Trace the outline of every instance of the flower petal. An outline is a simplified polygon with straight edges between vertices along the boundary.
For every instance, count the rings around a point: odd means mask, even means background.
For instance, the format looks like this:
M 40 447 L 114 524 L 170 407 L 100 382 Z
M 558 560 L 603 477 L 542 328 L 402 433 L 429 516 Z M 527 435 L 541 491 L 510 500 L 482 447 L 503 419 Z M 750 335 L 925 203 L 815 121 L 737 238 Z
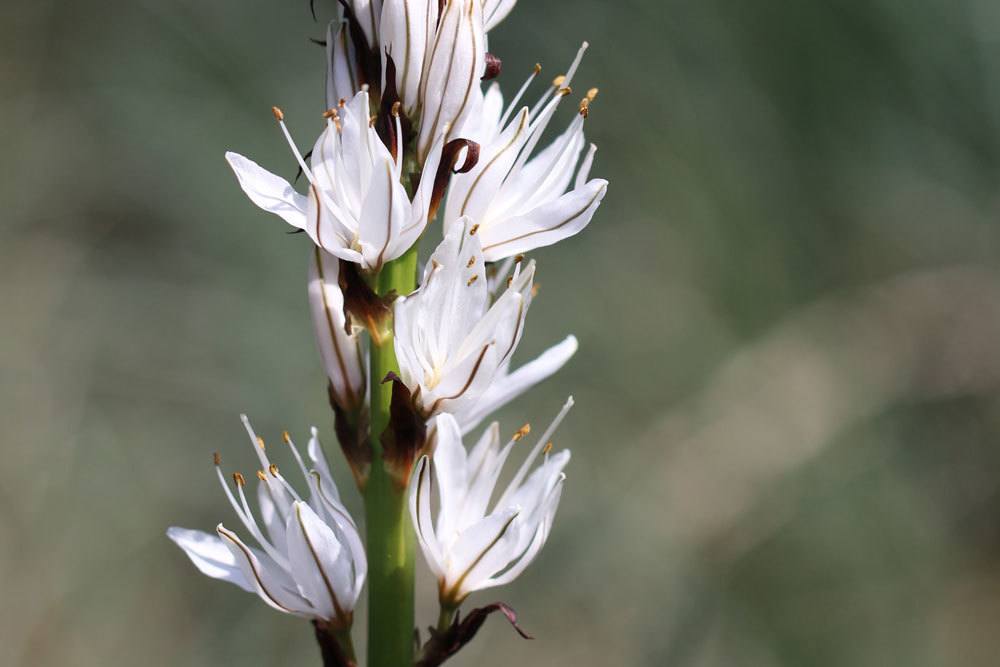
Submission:
M 234 556 L 219 537 L 202 531 L 170 526 L 167 531 L 167 536 L 183 550 L 199 571 L 207 576 L 232 583 L 249 592 L 256 592 L 255 588 L 247 581 Z
M 296 192 L 286 180 L 269 172 L 250 159 L 231 151 L 224 155 L 236 175 L 241 187 L 253 203 L 264 210 L 276 214 L 294 227 L 304 230 L 306 223 L 307 197 Z

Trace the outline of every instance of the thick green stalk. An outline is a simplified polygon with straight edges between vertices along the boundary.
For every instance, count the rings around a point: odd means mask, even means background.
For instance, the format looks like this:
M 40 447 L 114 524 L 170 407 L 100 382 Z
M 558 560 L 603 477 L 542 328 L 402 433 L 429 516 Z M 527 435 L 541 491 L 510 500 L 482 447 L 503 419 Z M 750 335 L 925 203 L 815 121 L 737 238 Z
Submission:
M 413 662 L 414 640 L 414 574 L 415 540 L 408 512 L 406 490 L 392 478 L 383 463 L 380 436 L 389 423 L 391 383 L 381 384 L 387 373 L 399 371 L 393 347 L 392 329 L 390 321 L 381 333 L 378 345 L 373 338 L 370 357 L 372 466 L 365 494 L 365 505 L 369 569 L 368 573 L 369 595 L 368 667 L 409 667 Z M 409 294 L 415 288 L 417 251 L 413 248 L 400 258 L 386 264 L 377 277 L 375 287 L 380 296 L 393 291 L 400 295 Z

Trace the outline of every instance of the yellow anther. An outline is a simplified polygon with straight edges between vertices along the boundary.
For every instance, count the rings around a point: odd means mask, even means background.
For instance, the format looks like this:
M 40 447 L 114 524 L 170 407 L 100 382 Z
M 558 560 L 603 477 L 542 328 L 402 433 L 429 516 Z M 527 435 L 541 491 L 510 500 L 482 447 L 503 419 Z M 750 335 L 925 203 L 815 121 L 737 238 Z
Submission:
M 377 115 L 371 115 L 369 119 L 369 126 L 373 128 L 377 119 Z
M 553 87 L 557 88 L 561 87 L 566 78 L 565 74 L 562 74 L 555 77 L 552 82 Z
M 397 101 L 392 104 L 391 112 L 394 117 L 399 117 L 401 108 L 401 101 Z
M 467 268 L 471 268 L 475 263 L 476 258 L 473 254 L 469 259 L 467 263 Z
M 572 88 L 568 87 L 563 87 L 558 90 L 556 94 L 561 95 L 559 96 L 564 96 L 568 95 L 572 93 Z
M 261 470 L 257 470 L 256 473 L 257 476 L 260 481 L 266 481 L 267 479 L 266 474 Z
M 282 432 L 282 436 L 283 440 L 286 444 L 291 444 L 291 438 L 289 432 L 286 430 Z
M 470 229 L 469 234 L 471 235 L 475 235 L 479 229 L 480 225 L 478 223 L 473 225 Z
M 583 98 L 580 103 L 579 108 L 579 112 L 582 117 L 587 118 L 589 114 L 589 105 L 590 101 L 589 98 Z
M 220 466 L 221 464 L 221 457 L 219 453 L 214 451 L 213 456 L 214 466 Z
M 516 431 L 512 438 L 514 441 L 518 441 L 523 438 L 530 433 L 531 429 L 530 423 L 525 423 L 521 428 Z
M 523 254 L 519 254 L 514 257 L 514 262 L 516 263 L 520 263 L 524 261 L 525 257 Z
M 241 472 L 233 472 L 233 479 L 236 485 L 240 487 L 244 486 L 247 482 Z
M 338 102 L 338 106 L 342 108 L 346 107 L 346 102 L 345 98 L 340 98 Z
M 548 441 L 543 448 L 542 453 L 545 454 L 549 454 L 553 448 L 553 441 Z
M 534 66 L 533 70 L 535 75 L 539 74 L 541 72 L 542 68 L 541 64 L 537 62 Z
M 540 284 L 536 284 L 538 283 L 532 285 L 531 292 L 531 296 L 533 297 L 537 296 L 538 292 L 540 288 Z
M 588 90 L 586 94 L 586 98 L 592 102 L 596 97 L 600 90 L 596 87 L 593 87 Z
M 471 286 L 472 285 L 476 282 L 478 278 L 478 274 L 474 274 L 467 282 L 467 286 Z
M 328 119 L 336 118 L 339 116 L 338 111 L 334 108 L 330 108 L 322 113 L 323 118 Z
M 272 113 L 277 121 L 283 121 L 284 117 L 283 112 L 280 108 L 276 106 L 272 106 Z
M 279 470 L 277 465 L 273 463 L 271 463 L 268 469 L 271 475 L 277 478 L 279 474 Z
M 263 438 L 259 436 L 257 436 L 257 443 L 259 447 L 262 451 L 266 449 L 265 442 Z

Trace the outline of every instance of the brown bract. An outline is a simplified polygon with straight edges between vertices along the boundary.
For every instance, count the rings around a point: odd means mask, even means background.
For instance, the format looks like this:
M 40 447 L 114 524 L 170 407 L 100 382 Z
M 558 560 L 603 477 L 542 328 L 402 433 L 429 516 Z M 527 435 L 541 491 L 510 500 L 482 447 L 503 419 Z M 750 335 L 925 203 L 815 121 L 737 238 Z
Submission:
M 344 297 L 345 329 L 349 335 L 355 321 L 368 330 L 376 344 L 380 344 L 383 326 L 391 313 L 391 303 L 397 298 L 394 292 L 380 297 L 366 281 L 360 271 L 357 263 L 341 260 L 338 283 Z
M 479 159 L 480 145 L 472 140 L 461 138 L 450 140 L 444 145 L 433 185 L 428 216 L 428 220 L 433 220 L 453 174 L 466 173 L 476 166 Z M 456 164 L 462 153 L 462 149 L 466 150 L 465 157 L 462 166 L 456 169 Z
M 406 486 L 413 463 L 423 451 L 427 442 L 426 421 L 415 405 L 414 397 L 397 374 L 390 372 L 381 382 L 392 382 L 389 425 L 379 438 L 383 448 L 382 456 L 395 481 L 402 487 Z
M 464 619 L 460 619 L 458 613 L 448 630 L 442 632 L 434 628 L 429 628 L 431 637 L 423 647 L 415 663 L 415 667 L 436 667 L 458 652 L 472 640 L 485 621 L 493 612 L 500 611 L 523 639 L 534 639 L 517 625 L 517 616 L 515 611 L 505 603 L 496 602 L 489 605 L 472 610 Z

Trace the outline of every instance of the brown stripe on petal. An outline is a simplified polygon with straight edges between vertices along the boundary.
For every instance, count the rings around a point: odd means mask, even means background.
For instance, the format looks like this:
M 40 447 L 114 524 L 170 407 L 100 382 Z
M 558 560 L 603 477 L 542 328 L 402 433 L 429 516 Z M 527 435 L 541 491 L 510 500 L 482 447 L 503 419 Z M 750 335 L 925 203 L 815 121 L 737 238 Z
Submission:
M 603 193 L 603 189 L 595 194 L 581 209 L 565 219 L 550 227 L 525 233 L 509 239 L 482 247 L 484 252 L 488 250 L 514 242 L 525 238 L 559 229 L 570 223 L 585 213 L 590 207 Z

